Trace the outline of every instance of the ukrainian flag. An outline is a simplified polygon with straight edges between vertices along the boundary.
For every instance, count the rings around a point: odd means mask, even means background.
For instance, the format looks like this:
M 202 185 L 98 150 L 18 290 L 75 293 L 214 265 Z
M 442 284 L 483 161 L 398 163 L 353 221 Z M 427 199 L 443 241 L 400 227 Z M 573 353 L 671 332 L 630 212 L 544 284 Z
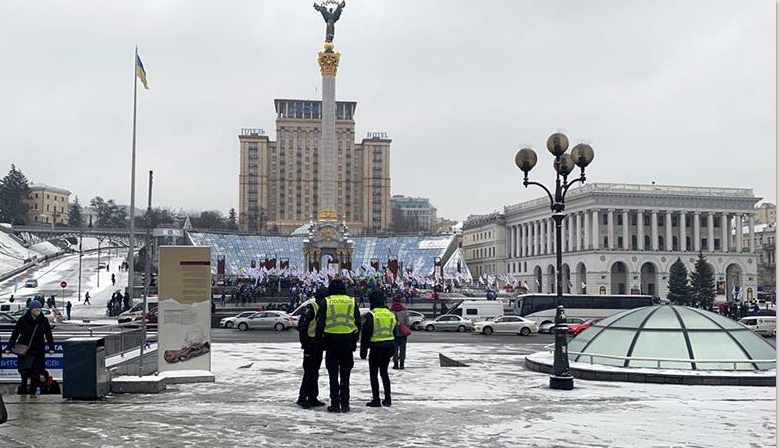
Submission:
M 146 77 L 146 73 L 142 63 L 138 55 L 136 53 L 136 61 L 135 66 L 136 76 L 140 79 L 143 84 L 144 88 L 148 90 L 148 85 Z

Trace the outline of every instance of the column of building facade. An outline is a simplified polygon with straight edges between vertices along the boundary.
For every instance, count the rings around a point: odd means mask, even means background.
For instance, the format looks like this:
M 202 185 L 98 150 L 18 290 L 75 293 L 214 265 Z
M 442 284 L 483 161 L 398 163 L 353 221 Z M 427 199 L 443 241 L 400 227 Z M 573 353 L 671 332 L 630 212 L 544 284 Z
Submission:
M 637 223 L 637 250 L 641 251 L 645 250 L 644 239 L 645 235 L 644 234 L 644 229 L 643 210 L 640 209 L 636 211 Z
M 658 221 L 658 210 L 651 210 L 651 251 L 657 251 L 659 247 Z
M 583 217 L 582 217 L 584 225 L 584 231 L 583 240 L 584 238 L 583 250 L 588 250 L 591 246 L 590 220 L 591 215 L 585 211 L 582 211 Z
M 672 212 L 667 209 L 665 217 L 665 227 L 666 233 L 665 240 L 665 245 L 664 249 L 667 251 L 671 251 L 673 248 L 672 240 L 673 242 L 672 221 Z
M 693 212 L 693 249 L 696 253 L 701 251 L 700 218 L 700 212 L 695 211 L 697 212 Z
M 686 212 L 681 211 L 679 217 L 679 250 L 682 252 L 686 252 Z
M 729 217 L 727 213 L 722 213 L 720 221 L 722 235 L 721 238 L 721 249 L 723 252 L 727 252 L 729 248 L 729 243 L 731 235 L 729 229 Z
M 525 246 L 525 239 L 526 241 L 525 232 L 525 224 L 521 222 L 518 226 L 519 238 L 519 256 L 522 258 L 526 257 Z
M 546 221 L 547 225 L 547 236 L 548 234 L 547 242 L 549 249 L 549 253 L 554 254 L 555 252 L 555 231 L 554 222 L 551 218 Z
M 568 222 L 567 227 L 568 228 L 567 247 L 568 252 L 574 251 L 574 241 L 575 219 L 570 213 L 567 217 Z
M 707 250 L 714 253 L 714 213 L 709 211 L 707 220 L 708 240 L 708 245 Z
M 622 215 L 622 220 L 623 224 L 622 229 L 623 244 L 622 249 L 630 249 L 630 227 L 629 214 L 629 210 L 623 208 Z
M 540 221 L 540 224 L 542 229 L 542 233 L 543 239 L 541 243 L 542 247 L 542 253 L 547 254 L 551 251 L 548 243 L 549 239 L 549 228 L 548 224 L 549 220 L 545 219 Z
M 607 214 L 608 212 L 607 234 L 608 248 L 613 250 L 616 246 L 614 243 L 614 209 L 608 209 Z
M 543 248 L 542 240 L 543 236 L 542 221 L 538 220 L 536 222 L 537 229 L 536 250 L 536 254 L 538 255 L 542 255 L 543 253 L 542 246 Z
M 592 212 L 592 247 L 594 251 L 600 248 L 600 231 L 599 210 L 595 208 Z
M 752 253 L 756 253 L 755 244 L 755 236 L 754 227 L 755 219 L 753 214 L 750 214 L 748 218 L 749 228 L 749 241 L 750 243 L 749 248 L 749 252 Z
M 743 217 L 740 213 L 736 217 L 736 252 L 741 253 L 743 246 Z
M 581 220 L 580 214 L 578 212 L 574 212 L 572 216 L 573 222 L 573 232 L 574 236 L 573 241 L 573 251 L 581 251 L 580 244 Z

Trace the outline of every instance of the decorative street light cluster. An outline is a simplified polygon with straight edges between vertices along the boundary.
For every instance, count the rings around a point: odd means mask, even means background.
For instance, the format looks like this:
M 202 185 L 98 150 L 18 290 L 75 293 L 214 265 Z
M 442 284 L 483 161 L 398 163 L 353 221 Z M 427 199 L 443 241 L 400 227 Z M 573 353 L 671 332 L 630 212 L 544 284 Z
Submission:
M 541 187 L 548 195 L 555 225 L 556 247 L 556 288 L 557 304 L 554 330 L 555 340 L 554 362 L 550 379 L 550 388 L 554 389 L 569 390 L 573 389 L 573 377 L 570 370 L 567 353 L 567 327 L 562 298 L 562 222 L 564 218 L 565 197 L 570 187 L 578 182 L 585 183 L 585 169 L 592 161 L 594 157 L 594 151 L 588 144 L 580 143 L 573 147 L 570 154 L 566 152 L 569 144 L 567 137 L 561 133 L 554 133 L 547 139 L 547 148 L 554 157 L 553 166 L 556 172 L 556 180 L 554 194 L 543 184 L 529 180 L 529 173 L 537 163 L 537 155 L 531 148 L 524 148 L 517 152 L 515 159 L 516 166 L 524 173 L 523 186 L 535 185 Z M 569 175 L 577 165 L 581 170 L 579 178 L 568 180 Z

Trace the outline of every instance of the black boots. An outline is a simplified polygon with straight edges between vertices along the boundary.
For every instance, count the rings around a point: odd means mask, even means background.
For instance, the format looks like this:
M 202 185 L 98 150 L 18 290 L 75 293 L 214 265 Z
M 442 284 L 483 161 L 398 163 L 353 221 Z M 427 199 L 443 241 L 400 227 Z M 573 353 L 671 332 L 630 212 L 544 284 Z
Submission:
M 371 407 L 381 407 L 381 403 L 378 398 L 374 398 L 373 400 L 367 403 L 366 402 L 366 406 Z
M 333 413 L 337 413 L 341 412 L 341 410 L 340 406 L 336 405 L 332 405 L 327 407 L 327 412 Z
M 301 397 L 297 400 L 296 404 L 303 409 L 309 409 L 312 407 L 311 406 L 305 398 Z
M 387 397 L 389 398 L 385 398 L 382 402 L 383 406 L 388 407 L 392 406 L 391 405 L 391 398 Z
M 325 403 L 318 400 L 318 399 L 308 400 L 308 405 L 311 407 L 320 407 L 325 405 Z

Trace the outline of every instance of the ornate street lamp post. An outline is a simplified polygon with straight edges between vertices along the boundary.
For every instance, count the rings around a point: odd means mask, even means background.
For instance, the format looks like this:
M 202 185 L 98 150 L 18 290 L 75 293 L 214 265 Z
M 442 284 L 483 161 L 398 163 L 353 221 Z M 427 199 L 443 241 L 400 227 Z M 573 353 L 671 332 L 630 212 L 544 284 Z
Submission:
M 547 148 L 554 157 L 553 166 L 556 172 L 556 179 L 554 193 L 541 183 L 530 181 L 528 177 L 529 173 L 537 163 L 536 152 L 529 148 L 524 148 L 517 152 L 515 159 L 516 166 L 524 173 L 523 186 L 535 185 L 541 187 L 548 195 L 555 225 L 556 245 L 556 288 L 557 304 L 554 330 L 555 338 L 554 362 L 550 380 L 550 389 L 573 390 L 573 377 L 570 370 L 567 353 L 567 328 L 564 310 L 562 303 L 562 222 L 564 218 L 565 197 L 570 187 L 577 182 L 585 183 L 585 167 L 591 163 L 594 157 L 594 150 L 588 144 L 578 144 L 571 150 L 570 154 L 566 153 L 568 146 L 568 139 L 563 133 L 555 133 L 547 139 Z M 568 175 L 574 170 L 575 166 L 579 166 L 581 170 L 578 178 L 568 181 Z

